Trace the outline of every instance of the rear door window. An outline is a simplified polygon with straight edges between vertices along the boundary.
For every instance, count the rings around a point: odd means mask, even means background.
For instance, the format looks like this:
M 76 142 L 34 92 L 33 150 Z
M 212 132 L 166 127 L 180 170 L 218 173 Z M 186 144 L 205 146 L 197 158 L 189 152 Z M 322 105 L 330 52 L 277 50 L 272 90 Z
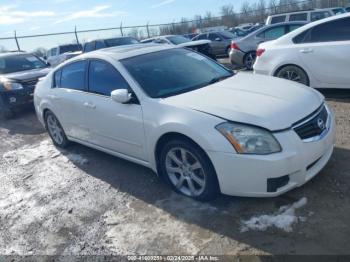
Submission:
M 61 83 L 61 87 L 64 88 L 83 91 L 86 90 L 85 85 L 85 75 L 87 63 L 86 61 L 79 61 L 67 65 L 62 68 Z
M 84 52 L 90 52 L 95 50 L 95 41 L 91 41 L 93 42 L 89 42 L 85 44 L 84 48 Z
M 209 40 L 214 41 L 218 41 L 216 40 L 221 39 L 220 35 L 215 33 L 210 33 L 209 36 Z
M 289 21 L 307 21 L 308 19 L 308 14 L 306 13 L 299 13 L 295 14 L 291 14 L 289 18 Z
M 202 34 L 198 36 L 193 40 L 204 40 L 208 39 L 207 34 Z
M 318 11 L 316 12 L 311 12 L 311 21 L 315 21 L 326 18 L 332 15 L 330 13 L 329 11 Z
M 90 62 L 89 71 L 89 92 L 97 94 L 106 96 L 110 96 L 112 91 L 119 89 L 130 89 L 128 84 L 119 72 L 110 64 L 106 62 L 98 60 L 94 60 Z
M 350 17 L 347 18 L 344 18 L 329 22 L 316 26 L 304 32 L 293 39 L 294 43 L 313 43 L 322 42 L 345 41 L 350 41 Z
M 258 37 L 265 38 L 263 39 L 269 40 L 273 40 L 278 38 L 284 35 L 286 31 L 286 30 L 285 26 L 277 26 L 266 30 L 258 35 Z
M 286 15 L 281 15 L 283 16 L 278 16 L 272 17 L 271 22 L 271 24 L 274 24 L 284 22 L 286 21 Z
M 98 41 L 97 40 L 95 49 L 97 50 L 101 49 L 106 48 L 106 46 L 104 42 L 102 41 Z

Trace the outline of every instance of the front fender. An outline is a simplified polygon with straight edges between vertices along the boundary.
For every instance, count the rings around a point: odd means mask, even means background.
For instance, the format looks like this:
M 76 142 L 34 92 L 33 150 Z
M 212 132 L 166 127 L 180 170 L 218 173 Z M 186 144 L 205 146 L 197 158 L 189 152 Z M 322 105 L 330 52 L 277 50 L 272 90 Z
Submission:
M 228 152 L 235 153 L 234 149 L 224 136 L 223 136 L 214 128 L 225 120 L 199 112 L 197 112 L 195 117 L 191 119 L 185 117 L 180 121 L 166 121 L 154 128 L 146 129 L 147 147 L 150 165 L 156 171 L 157 166 L 156 163 L 156 158 L 155 154 L 158 141 L 166 134 L 175 133 L 185 136 L 193 141 L 202 148 L 205 152 Z

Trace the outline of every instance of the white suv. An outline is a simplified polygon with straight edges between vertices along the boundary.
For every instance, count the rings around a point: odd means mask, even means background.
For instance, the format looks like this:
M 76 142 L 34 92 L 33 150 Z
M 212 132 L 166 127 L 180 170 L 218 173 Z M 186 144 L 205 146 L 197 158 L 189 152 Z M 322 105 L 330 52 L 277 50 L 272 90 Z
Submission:
M 341 7 L 333 7 L 335 8 L 330 8 L 318 9 L 302 11 L 278 14 L 269 16 L 266 21 L 266 25 L 268 25 L 285 22 L 293 22 L 297 21 L 308 22 L 312 22 L 332 16 L 340 14 L 346 13 L 345 9 Z
M 350 64 L 350 14 L 342 14 L 344 15 L 335 16 L 306 25 L 272 42 L 267 42 L 260 45 L 257 51 L 257 58 L 254 68 L 254 73 L 269 75 L 296 81 L 315 88 L 350 88 L 350 76 L 349 72 Z
M 54 67 L 65 61 L 82 53 L 82 46 L 79 44 L 68 44 L 66 45 L 61 45 L 50 49 L 47 53 L 46 61 L 53 67 Z

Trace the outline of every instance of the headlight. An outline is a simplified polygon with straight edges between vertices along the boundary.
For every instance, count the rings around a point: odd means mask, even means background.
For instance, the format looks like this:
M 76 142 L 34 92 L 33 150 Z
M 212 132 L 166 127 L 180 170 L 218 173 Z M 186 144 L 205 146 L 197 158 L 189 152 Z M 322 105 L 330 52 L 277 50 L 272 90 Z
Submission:
M 226 137 L 226 138 L 232 145 L 238 153 L 243 154 L 250 154 L 263 155 L 275 153 L 282 151 L 280 144 L 278 142 L 270 132 L 264 129 L 248 125 L 232 123 L 226 122 L 215 127 L 220 133 Z
M 23 89 L 23 86 L 19 83 L 14 82 L 10 82 L 6 81 L 7 82 L 3 82 L 2 84 L 5 90 L 10 91 L 15 90 L 19 90 Z

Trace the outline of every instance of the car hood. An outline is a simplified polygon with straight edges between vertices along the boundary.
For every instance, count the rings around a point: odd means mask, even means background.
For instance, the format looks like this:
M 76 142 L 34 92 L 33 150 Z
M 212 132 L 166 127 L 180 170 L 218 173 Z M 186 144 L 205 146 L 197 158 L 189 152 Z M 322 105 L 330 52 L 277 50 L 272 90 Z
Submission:
M 2 78 L 5 78 L 10 80 L 21 81 L 25 80 L 36 79 L 46 76 L 52 69 L 50 68 L 43 68 L 41 69 L 37 69 L 19 72 L 12 73 L 6 74 L 1 75 Z
M 193 41 L 184 43 L 177 45 L 180 47 L 187 47 L 198 46 L 206 44 L 210 44 L 212 42 L 209 40 L 196 40 L 198 41 Z
M 222 118 L 231 121 L 250 124 L 258 126 L 274 131 L 290 128 L 293 124 L 306 117 L 319 108 L 324 101 L 324 97 L 316 91 L 310 88 L 294 82 L 276 78 L 245 73 L 240 73 L 232 77 L 217 83 L 194 91 L 164 99 L 164 103 L 174 106 L 188 108 Z

